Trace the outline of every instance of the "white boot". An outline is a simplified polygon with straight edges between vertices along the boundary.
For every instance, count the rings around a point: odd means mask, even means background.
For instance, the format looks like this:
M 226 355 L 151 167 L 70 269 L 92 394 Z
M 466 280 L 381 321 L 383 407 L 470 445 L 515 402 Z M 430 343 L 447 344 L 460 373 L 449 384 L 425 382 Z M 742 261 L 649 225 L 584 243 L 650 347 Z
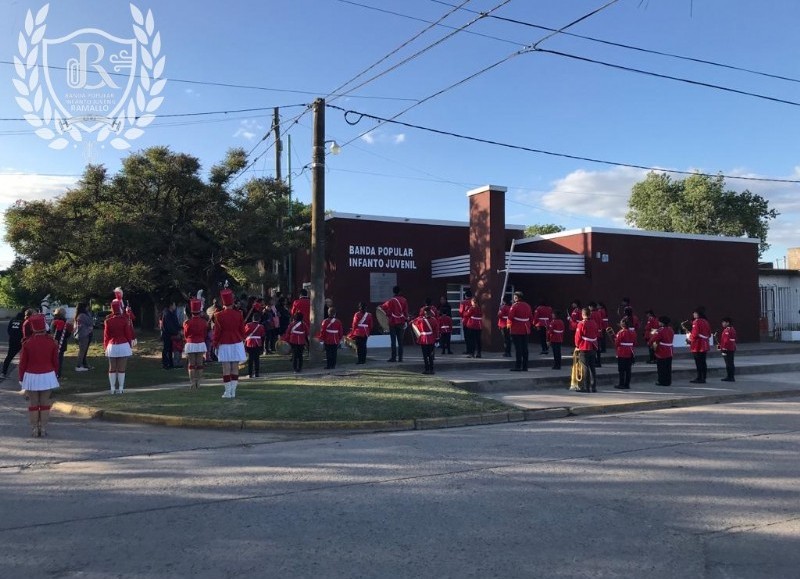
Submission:
M 117 373 L 115 372 L 109 372 L 108 375 L 110 386 L 110 392 L 112 395 L 116 393 L 116 389 Z
M 119 388 L 118 390 L 119 394 L 123 394 L 126 374 L 123 372 L 119 372 L 121 373 L 117 373 L 117 376 Z
M 225 383 L 225 390 L 222 396 L 223 399 L 231 398 L 231 383 L 229 383 L 231 382 Z
M 238 380 L 233 380 L 231 383 L 230 398 L 235 398 L 236 390 L 236 389 L 238 385 Z

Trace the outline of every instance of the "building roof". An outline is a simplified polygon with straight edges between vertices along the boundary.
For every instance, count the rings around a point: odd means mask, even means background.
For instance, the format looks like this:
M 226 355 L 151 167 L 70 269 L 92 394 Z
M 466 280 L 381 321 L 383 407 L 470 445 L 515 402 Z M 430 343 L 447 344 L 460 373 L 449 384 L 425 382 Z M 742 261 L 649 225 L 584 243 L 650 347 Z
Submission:
M 352 219 L 366 221 L 390 223 L 403 223 L 421 225 L 449 226 L 454 227 L 469 227 L 469 221 L 459 221 L 439 220 L 410 218 L 387 216 L 380 216 L 349 213 L 331 212 L 326 214 L 326 220 L 331 219 Z M 507 225 L 505 229 L 518 230 L 525 230 L 525 225 Z
M 714 235 L 690 234 L 667 232 L 649 231 L 634 229 L 587 227 L 585 228 L 573 229 L 551 234 L 547 234 L 519 240 L 516 243 L 517 245 L 541 240 L 546 240 L 583 234 L 597 233 L 615 235 L 629 235 L 636 236 L 707 241 L 738 242 L 759 244 L 760 240 L 756 238 L 731 237 Z

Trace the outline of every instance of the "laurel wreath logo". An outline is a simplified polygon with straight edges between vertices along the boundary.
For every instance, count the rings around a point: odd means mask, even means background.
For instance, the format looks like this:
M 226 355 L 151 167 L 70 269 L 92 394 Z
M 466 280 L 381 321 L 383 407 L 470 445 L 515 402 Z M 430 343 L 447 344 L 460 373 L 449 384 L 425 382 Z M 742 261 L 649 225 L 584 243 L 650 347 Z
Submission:
M 96 138 L 97 142 L 103 142 L 113 135 L 110 145 L 119 150 L 131 147 L 130 141 L 140 137 L 155 118 L 155 113 L 165 98 L 160 96 L 168 79 L 162 78 L 167 58 L 161 55 L 161 41 L 160 32 L 156 31 L 154 17 L 150 9 L 145 16 L 135 5 L 130 4 L 130 10 L 133 20 L 133 31 L 139 46 L 141 64 L 139 70 L 139 83 L 132 95 L 115 119 L 108 119 L 110 123 L 99 130 Z M 24 112 L 24 118 L 35 129 L 35 134 L 41 138 L 50 141 L 49 147 L 58 150 L 66 148 L 71 141 L 82 142 L 83 133 L 54 107 L 49 96 L 43 92 L 40 81 L 39 51 L 46 29 L 46 21 L 50 4 L 45 4 L 35 15 L 28 9 L 23 32 L 19 33 L 18 44 L 19 55 L 14 57 L 14 65 L 17 78 L 12 79 L 18 94 L 16 101 Z

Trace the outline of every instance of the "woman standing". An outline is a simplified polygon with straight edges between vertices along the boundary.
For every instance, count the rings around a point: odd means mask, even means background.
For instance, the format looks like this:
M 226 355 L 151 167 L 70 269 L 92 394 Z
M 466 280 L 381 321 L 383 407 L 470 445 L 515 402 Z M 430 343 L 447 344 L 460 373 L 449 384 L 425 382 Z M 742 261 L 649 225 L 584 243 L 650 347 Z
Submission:
M 45 318 L 43 314 L 35 314 L 29 317 L 29 321 L 32 335 L 23 343 L 19 366 L 19 378 L 21 387 L 27 394 L 29 400 L 28 415 L 33 437 L 42 437 L 47 435 L 46 430 L 50 409 L 50 390 L 58 388 L 59 384 L 56 375 L 58 368 L 58 346 L 53 338 L 47 335 Z
M 79 349 L 75 371 L 88 371 L 89 369 L 87 358 L 88 350 L 93 334 L 93 321 L 91 317 L 88 313 L 87 303 L 79 303 L 76 310 L 75 327 L 75 333 Z
M 234 295 L 232 290 L 226 288 L 221 291 L 220 296 L 223 305 L 223 309 L 214 315 L 214 330 L 212 342 L 217 354 L 218 361 L 222 364 L 223 381 L 225 388 L 222 398 L 230 399 L 235 398 L 236 389 L 238 385 L 238 376 L 239 364 L 247 359 L 244 346 L 245 332 L 244 316 L 241 310 L 234 308 Z
M 203 376 L 204 368 L 204 359 L 207 352 L 206 340 L 208 332 L 208 322 L 204 316 L 201 299 L 190 299 L 190 306 L 191 317 L 183 323 L 183 333 L 185 340 L 184 353 L 187 359 L 187 366 L 190 383 L 190 389 L 198 389 Z
M 112 395 L 117 393 L 117 382 L 119 386 L 118 390 L 119 394 L 123 394 L 124 390 L 127 360 L 132 354 L 132 345 L 135 338 L 130 320 L 125 313 L 123 301 L 115 299 L 111 304 L 112 313 L 108 316 L 104 322 L 103 347 L 109 362 L 108 374 L 110 386 L 110 391 Z
M 362 365 L 366 363 L 367 347 L 368 338 L 372 330 L 373 322 L 372 314 L 366 311 L 366 304 L 363 302 L 358 302 L 358 308 L 353 317 L 349 337 L 354 340 L 356 345 L 357 359 L 356 364 Z

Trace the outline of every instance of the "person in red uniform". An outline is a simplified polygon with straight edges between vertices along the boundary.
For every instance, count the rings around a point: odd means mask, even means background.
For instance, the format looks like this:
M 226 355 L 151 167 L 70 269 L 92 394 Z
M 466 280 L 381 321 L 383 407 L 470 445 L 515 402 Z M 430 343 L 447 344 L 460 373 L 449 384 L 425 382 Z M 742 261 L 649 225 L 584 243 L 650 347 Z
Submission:
M 673 347 L 674 332 L 670 325 L 671 321 L 669 317 L 665 316 L 658 317 L 659 326 L 656 332 L 649 335 L 647 341 L 649 347 L 653 350 L 657 368 L 658 378 L 656 384 L 658 386 L 670 386 L 672 378 L 672 369 Z
M 540 355 L 548 355 L 549 351 L 547 343 L 547 329 L 552 318 L 553 314 L 553 309 L 547 304 L 547 300 L 541 299 L 534 311 L 533 316 L 533 324 L 537 331 L 540 343 Z
M 426 297 L 423 306 L 419 310 L 419 316 L 424 316 L 424 311 L 426 307 L 430 308 L 434 316 L 438 318 L 439 312 L 437 308 L 432 304 L 432 300 L 430 297 Z
M 290 344 L 292 351 L 292 367 L 295 373 L 300 373 L 302 370 L 304 349 L 308 342 L 310 330 L 308 325 L 305 320 L 302 312 L 298 311 L 294 315 L 292 320 L 289 324 L 283 337 L 286 342 Z
M 452 354 L 451 346 L 451 342 L 453 327 L 453 321 L 448 309 L 448 311 L 442 311 L 437 319 L 439 325 L 440 335 L 439 342 L 442 355 L 446 354 Z
M 190 389 L 198 389 L 204 373 L 204 361 L 208 348 L 206 342 L 208 331 L 208 321 L 203 315 L 202 301 L 198 299 L 190 299 L 189 306 L 191 315 L 183 324 L 183 335 L 185 340 L 184 353 L 187 359 L 187 366 L 190 383 Z
M 367 346 L 367 342 L 372 330 L 373 324 L 373 315 L 366 310 L 366 304 L 363 302 L 359 302 L 351 324 L 351 330 L 348 337 L 354 341 L 356 345 L 357 360 L 356 364 L 361 365 L 366 364 Z
M 290 314 L 293 318 L 295 314 L 299 312 L 303 314 L 303 318 L 306 322 L 310 322 L 311 301 L 308 295 L 308 290 L 302 289 L 298 298 L 293 301 L 290 311 Z
M 596 392 L 596 366 L 599 332 L 600 332 L 598 324 L 591 317 L 591 310 L 588 306 L 581 310 L 582 320 L 577 325 L 574 338 L 574 344 L 579 353 L 579 357 L 580 363 L 586 367 L 589 374 L 587 387 L 589 392 Z
M 600 314 L 600 330 L 601 332 L 600 349 L 601 354 L 606 352 L 606 340 L 605 338 L 609 328 L 611 327 L 607 308 L 604 303 L 605 302 L 598 301 L 597 306 L 598 311 Z
M 614 343 L 615 342 L 617 362 L 619 377 L 619 383 L 614 387 L 617 389 L 630 389 L 630 385 L 632 374 L 632 366 L 634 362 L 636 339 L 636 334 L 632 327 L 632 322 L 627 318 L 623 318 L 620 322 L 620 330 L 616 333 Z
M 46 334 L 46 322 L 44 314 L 34 314 L 28 317 L 31 334 L 22 346 L 18 370 L 21 389 L 26 392 L 29 402 L 28 410 L 29 422 L 34 437 L 47 436 L 46 429 L 49 417 L 50 407 L 50 390 L 60 387 L 56 375 L 58 368 L 58 346 L 54 339 Z
M 736 331 L 732 324 L 732 319 L 729 317 L 723 317 L 721 323 L 722 329 L 719 342 L 717 346 L 723 357 L 726 369 L 726 377 L 721 381 L 731 382 L 735 382 L 735 368 L 734 359 L 736 348 Z
M 523 301 L 523 293 L 518 291 L 512 295 L 512 304 L 509 311 L 508 324 L 509 331 L 515 352 L 515 364 L 511 371 L 528 371 L 528 360 L 529 356 L 528 347 L 528 339 L 531 329 L 531 321 L 532 311 L 529 305 Z
M 650 342 L 650 337 L 659 329 L 659 321 L 653 310 L 647 310 L 643 333 L 643 338 L 646 344 Z M 648 358 L 647 363 L 650 364 L 655 363 L 654 349 L 648 348 Z
M 328 315 L 322 322 L 317 338 L 323 343 L 325 352 L 326 360 L 325 369 L 335 369 L 337 361 L 338 350 L 344 335 L 344 328 L 341 322 L 336 316 L 337 311 L 333 305 L 328 308 Z
M 561 369 L 562 361 L 562 344 L 564 339 L 565 325 L 562 312 L 557 310 L 548 324 L 547 337 L 553 357 L 553 364 L 552 369 Z
M 135 338 L 132 326 L 129 319 L 125 314 L 124 303 L 120 300 L 116 299 L 111 302 L 111 314 L 104 320 L 103 346 L 109 362 L 108 374 L 111 394 L 116 394 L 118 385 L 119 394 L 124 393 L 127 360 L 132 354 L 132 343 Z
M 471 339 L 467 340 L 467 357 L 482 358 L 482 332 L 483 324 L 482 311 L 477 297 L 473 295 L 470 299 L 470 305 L 463 309 L 462 317 L 462 321 L 465 334 L 465 339 L 468 335 Z
M 260 377 L 260 356 L 264 349 L 266 331 L 261 321 L 261 311 L 254 310 L 250 316 L 250 320 L 245 327 L 245 349 L 247 354 L 248 372 L 248 377 L 252 379 Z
M 417 336 L 417 341 L 420 346 L 424 363 L 424 369 L 423 374 L 434 374 L 435 344 L 439 337 L 439 325 L 430 307 L 426 307 L 423 311 L 423 315 L 416 318 L 412 321 Z
M 689 340 L 690 350 L 693 354 L 697 375 L 695 379 L 690 381 L 690 383 L 702 384 L 706 383 L 707 371 L 707 353 L 709 349 L 709 342 L 711 335 L 710 325 L 705 314 L 705 308 L 701 306 L 693 311 L 693 320 Z
M 238 372 L 239 364 L 247 359 L 244 347 L 244 340 L 246 335 L 243 313 L 234 307 L 235 297 L 232 290 L 225 288 L 219 293 L 224 308 L 214 315 L 214 324 L 212 340 L 212 345 L 216 352 L 217 358 L 222 366 L 222 377 L 225 389 L 222 398 L 230 399 L 235 398 L 236 390 L 238 383 Z
M 461 320 L 461 330 L 464 341 L 465 349 L 464 354 L 468 355 L 470 354 L 474 354 L 474 346 L 471 342 L 473 335 L 466 331 L 466 324 L 465 311 L 471 306 L 471 300 L 473 295 L 471 289 L 465 289 L 463 293 L 463 299 L 459 302 L 458 311 L 459 317 Z
M 508 317 L 511 307 L 511 299 L 504 296 L 503 298 L 497 314 L 497 327 L 502 334 L 504 347 L 503 357 L 511 357 L 511 339 L 508 327 Z
M 596 368 L 602 367 L 602 359 L 601 354 L 604 349 L 603 344 L 605 337 L 605 333 L 603 330 L 602 314 L 599 310 L 598 304 L 592 301 L 587 305 L 590 309 L 590 318 L 594 321 L 598 328 L 599 332 L 596 353 Z
M 403 340 L 406 326 L 409 319 L 409 313 L 408 304 L 406 298 L 401 295 L 401 291 L 399 286 L 393 286 L 393 297 L 383 303 L 379 306 L 387 315 L 389 326 L 391 353 L 391 357 L 386 362 L 403 362 Z

